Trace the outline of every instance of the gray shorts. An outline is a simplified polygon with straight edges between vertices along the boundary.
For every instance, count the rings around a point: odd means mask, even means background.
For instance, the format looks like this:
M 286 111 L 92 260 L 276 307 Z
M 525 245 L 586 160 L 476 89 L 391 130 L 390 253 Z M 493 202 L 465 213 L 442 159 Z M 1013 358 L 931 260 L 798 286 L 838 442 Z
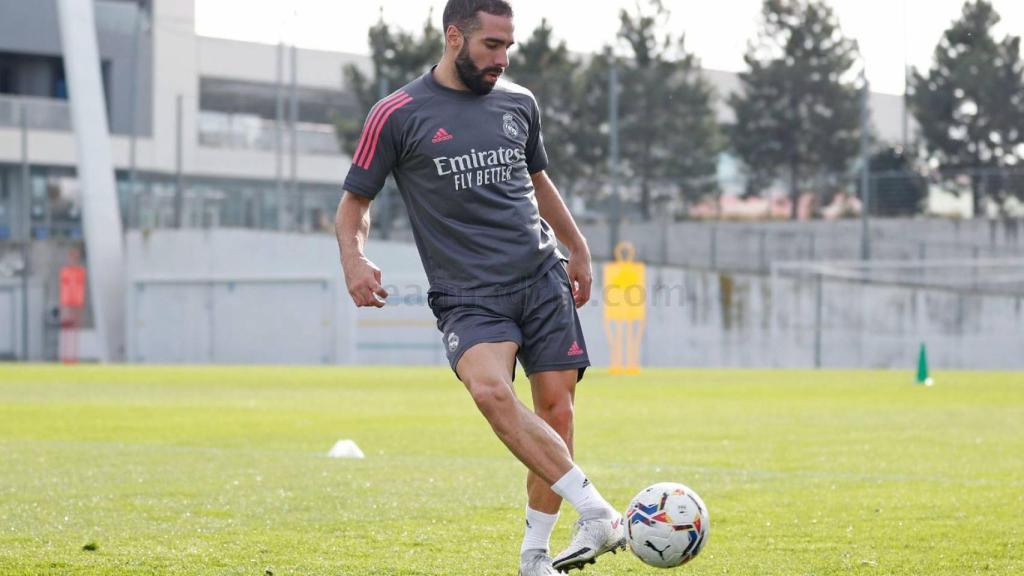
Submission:
M 578 382 L 590 364 L 582 330 L 573 300 L 568 276 L 562 262 L 557 262 L 539 279 L 528 287 L 506 294 L 490 296 L 457 296 L 435 293 L 428 294 L 428 303 L 436 318 L 450 366 L 455 371 L 462 354 L 473 346 L 480 343 L 515 342 L 519 347 L 517 358 L 528 376 L 538 372 L 578 369 Z

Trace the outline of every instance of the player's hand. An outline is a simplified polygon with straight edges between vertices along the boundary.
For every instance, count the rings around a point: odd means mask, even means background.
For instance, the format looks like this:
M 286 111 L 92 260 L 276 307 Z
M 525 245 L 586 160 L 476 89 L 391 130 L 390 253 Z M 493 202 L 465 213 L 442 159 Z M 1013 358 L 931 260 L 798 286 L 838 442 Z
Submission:
M 385 300 L 388 296 L 388 292 L 381 286 L 381 270 L 365 257 L 361 256 L 350 259 L 344 259 L 342 264 L 348 291 L 357 307 L 374 307 L 381 308 L 385 306 Z
M 571 252 L 567 268 L 568 275 L 573 291 L 573 297 L 576 308 L 580 308 L 590 300 L 593 277 L 590 252 L 588 247 L 585 245 Z

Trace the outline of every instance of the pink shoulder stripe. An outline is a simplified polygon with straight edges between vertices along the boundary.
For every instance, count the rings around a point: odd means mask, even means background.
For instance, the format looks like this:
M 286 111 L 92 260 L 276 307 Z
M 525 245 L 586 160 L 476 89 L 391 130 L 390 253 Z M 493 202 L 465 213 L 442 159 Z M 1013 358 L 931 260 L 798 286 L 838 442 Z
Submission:
M 367 133 L 381 111 L 390 101 L 401 96 L 403 92 L 400 90 L 378 102 L 370 112 L 366 122 L 362 127 L 362 132 L 359 136 L 359 144 L 356 148 L 353 158 L 357 158 L 365 152 L 367 147 Z
M 361 140 L 365 140 L 362 144 L 362 150 L 358 151 L 354 159 L 355 164 L 366 170 L 370 167 L 378 144 L 383 127 L 392 113 L 412 101 L 414 99 L 404 92 L 398 92 L 396 96 L 382 103 L 374 114 L 372 119 L 364 128 L 364 132 Z
M 399 91 L 387 97 L 376 104 L 372 109 L 365 122 L 354 158 L 357 158 L 364 154 L 367 147 L 368 133 L 372 131 L 372 127 L 383 109 L 392 101 L 401 97 L 405 94 L 404 91 Z

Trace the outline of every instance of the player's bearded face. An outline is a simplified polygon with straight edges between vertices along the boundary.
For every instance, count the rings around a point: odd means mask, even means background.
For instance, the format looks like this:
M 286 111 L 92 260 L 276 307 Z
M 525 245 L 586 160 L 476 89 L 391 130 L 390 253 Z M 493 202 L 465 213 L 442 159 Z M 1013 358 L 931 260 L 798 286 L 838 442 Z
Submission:
M 503 73 L 503 68 L 495 66 L 483 68 L 477 66 L 472 57 L 469 49 L 470 39 L 466 37 L 462 47 L 455 60 L 455 66 L 461 81 L 474 93 L 480 95 L 487 95 L 492 91 L 499 76 Z M 494 80 L 488 75 L 495 75 Z

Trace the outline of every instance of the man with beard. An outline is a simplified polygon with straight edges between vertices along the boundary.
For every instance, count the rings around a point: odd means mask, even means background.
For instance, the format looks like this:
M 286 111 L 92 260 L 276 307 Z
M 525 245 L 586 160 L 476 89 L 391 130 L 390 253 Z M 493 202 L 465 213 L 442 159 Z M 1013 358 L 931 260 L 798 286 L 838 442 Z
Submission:
M 621 517 L 572 461 L 574 391 L 589 362 L 576 308 L 589 301 L 592 279 L 589 247 L 546 171 L 547 157 L 541 133 L 540 112 L 532 92 L 499 78 L 508 66 L 514 31 L 512 8 L 503 0 L 448 0 L 443 17 L 446 46 L 441 61 L 427 73 L 376 104 L 366 120 L 336 217 L 336 229 L 348 292 L 357 306 L 383 307 L 388 294 L 381 285 L 381 270 L 366 258 L 363 251 L 370 228 L 369 204 L 392 173 L 408 212 L 417 247 L 430 284 L 428 302 L 437 319 L 449 363 L 500 440 L 528 468 L 526 530 L 520 553 L 521 576 L 549 575 L 590 564 L 601 554 L 625 547 L 625 537 Z M 570 545 L 553 559 L 548 554 L 549 538 L 563 498 L 580 514 Z M 517 358 L 530 380 L 535 413 L 530 411 L 514 394 L 513 383 Z M 569 259 L 562 258 L 556 238 L 568 248 Z

